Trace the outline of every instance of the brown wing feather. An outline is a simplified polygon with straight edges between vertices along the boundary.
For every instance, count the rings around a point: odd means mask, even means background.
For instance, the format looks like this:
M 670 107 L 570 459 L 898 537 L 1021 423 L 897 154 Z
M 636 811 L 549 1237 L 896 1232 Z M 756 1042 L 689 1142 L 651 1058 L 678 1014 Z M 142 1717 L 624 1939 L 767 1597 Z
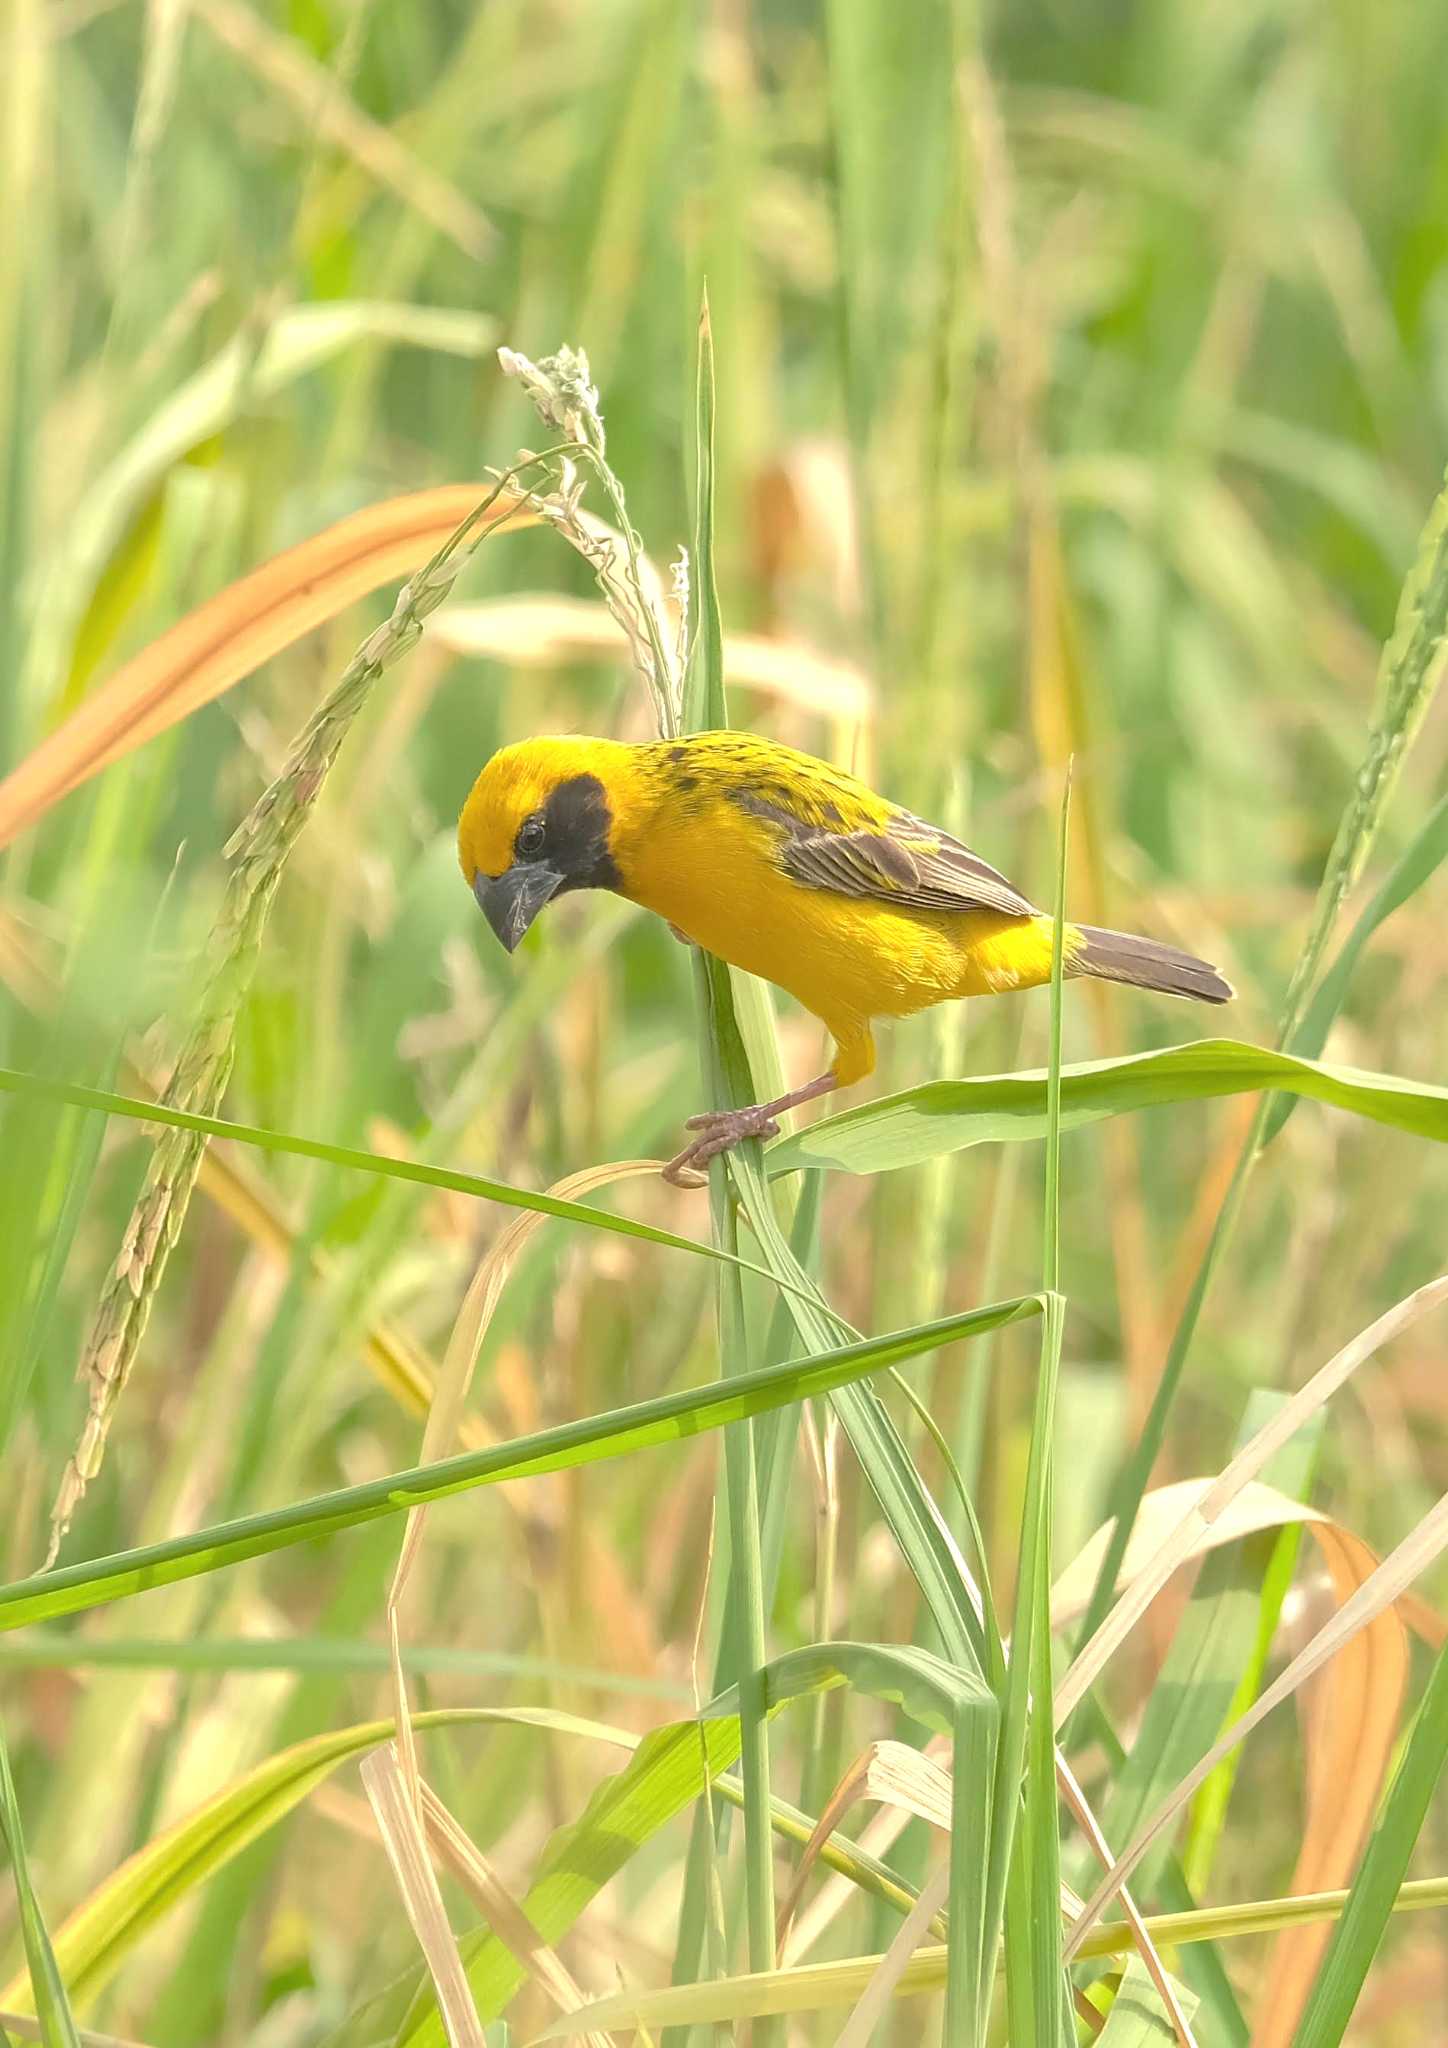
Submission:
M 953 837 L 904 811 L 892 813 L 884 830 L 834 833 L 795 827 L 781 849 L 781 866 L 792 878 L 805 885 L 849 895 L 873 898 L 905 907 L 957 911 L 991 910 L 1008 915 L 1034 915 L 1033 906 L 1008 880 Z

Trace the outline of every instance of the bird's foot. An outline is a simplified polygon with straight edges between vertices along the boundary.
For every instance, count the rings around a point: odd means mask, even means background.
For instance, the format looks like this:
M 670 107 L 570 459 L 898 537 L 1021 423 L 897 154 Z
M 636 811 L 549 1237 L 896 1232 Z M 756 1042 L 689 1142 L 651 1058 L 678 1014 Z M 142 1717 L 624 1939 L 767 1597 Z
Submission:
M 675 1186 L 693 1188 L 706 1184 L 708 1162 L 748 1138 L 771 1138 L 779 1134 L 779 1125 L 774 1114 L 777 1104 L 757 1104 L 738 1109 L 703 1113 L 687 1119 L 686 1128 L 699 1134 L 663 1168 L 663 1178 Z

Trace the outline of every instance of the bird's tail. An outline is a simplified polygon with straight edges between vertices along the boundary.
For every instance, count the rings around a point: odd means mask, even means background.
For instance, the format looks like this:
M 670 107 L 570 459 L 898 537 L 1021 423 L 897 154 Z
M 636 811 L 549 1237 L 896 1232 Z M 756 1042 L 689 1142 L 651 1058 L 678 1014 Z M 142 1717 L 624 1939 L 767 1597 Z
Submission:
M 1178 949 L 1154 940 L 1088 926 L 1079 926 L 1080 945 L 1069 958 L 1069 972 L 1211 1003 L 1225 1003 L 1235 994 L 1232 986 L 1212 966 Z

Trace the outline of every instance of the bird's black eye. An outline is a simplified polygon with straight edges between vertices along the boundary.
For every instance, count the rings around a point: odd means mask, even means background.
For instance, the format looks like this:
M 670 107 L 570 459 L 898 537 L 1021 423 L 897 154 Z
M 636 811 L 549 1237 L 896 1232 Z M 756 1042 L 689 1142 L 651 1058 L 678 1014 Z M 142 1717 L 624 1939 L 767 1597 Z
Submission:
M 541 850 L 546 837 L 544 821 L 540 815 L 535 814 L 526 819 L 520 827 L 516 836 L 514 850 L 516 855 L 523 858 L 530 857 Z

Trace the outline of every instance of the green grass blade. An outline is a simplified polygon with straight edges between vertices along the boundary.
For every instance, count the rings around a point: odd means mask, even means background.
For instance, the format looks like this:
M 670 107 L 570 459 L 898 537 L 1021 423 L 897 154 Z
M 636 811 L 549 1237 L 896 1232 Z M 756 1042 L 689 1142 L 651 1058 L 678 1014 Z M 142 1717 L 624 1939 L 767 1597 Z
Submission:
M 1448 1088 L 1311 1060 L 1227 1039 L 1209 1039 L 1158 1051 L 1065 1066 L 1061 1074 L 1061 1130 L 1069 1130 L 1119 1114 L 1164 1105 L 1274 1089 L 1308 1097 L 1418 1136 L 1448 1142 Z M 820 1121 L 771 1145 L 765 1158 L 771 1176 L 809 1166 L 859 1173 L 890 1171 L 973 1145 L 1041 1138 L 1047 1131 L 1048 1075 L 1041 1070 L 1015 1074 L 930 1082 Z
M 394 1721 L 383 1719 L 336 1730 L 304 1741 L 252 1768 L 125 1860 L 68 1918 L 55 1939 L 55 1958 L 77 2001 L 93 1999 L 139 1941 L 204 1882 L 285 1817 L 337 1769 L 391 1738 Z M 633 1737 L 601 1724 L 540 1708 L 456 1709 L 417 1713 L 412 1720 L 415 1729 L 512 1722 L 605 1743 L 631 1744 Z M 14 2004 L 19 1986 L 11 1984 L 0 1995 L 0 2003 Z
M 730 1560 L 720 1664 L 738 1685 L 740 1704 L 740 1772 L 743 1788 L 743 1873 L 748 1953 L 752 1969 L 768 1968 L 774 1959 L 775 1921 L 769 1732 L 762 1677 L 768 1657 L 758 1439 L 751 1421 L 725 1430 L 725 1496 Z M 725 726 L 729 720 L 723 680 L 723 636 L 714 557 L 714 453 L 715 403 L 712 337 L 706 290 L 700 308 L 696 384 L 696 466 L 691 645 L 683 689 L 682 720 L 684 731 Z M 751 1053 L 737 1013 L 730 970 L 723 962 L 696 953 L 694 982 L 713 1101 L 735 1107 L 759 1099 Z M 716 1288 L 720 1371 L 726 1381 L 739 1378 L 750 1366 L 750 1333 L 740 1272 L 721 1267 Z M 726 1162 L 720 1157 L 709 1171 L 712 1241 L 726 1253 L 737 1254 L 737 1219 Z M 765 998 L 758 990 L 754 1012 L 755 1042 L 773 1042 Z M 773 2022 L 765 2022 L 760 2032 L 760 2048 L 774 2048 L 781 2037 Z M 683 1925 L 690 1930 L 696 1917 L 692 1900 Z
M 209 1674 L 378 1675 L 391 1669 L 391 1652 L 385 1643 L 320 1635 L 178 1638 L 105 1637 L 34 1628 L 0 1643 L 0 1671 L 55 1670 L 89 1671 L 127 1669 Z M 651 1699 L 679 1706 L 693 1698 L 688 1686 L 670 1680 L 564 1663 L 526 1654 L 477 1650 L 455 1645 L 403 1644 L 400 1653 L 405 1670 L 423 1676 L 506 1678 Z
M 1033 1680 L 1032 1655 L 1038 1607 L 1037 1575 L 1050 1573 L 1049 1553 L 1042 1554 L 1042 1540 L 1049 1528 L 1043 1510 L 1065 1310 L 1061 1295 L 1046 1295 L 1022 1528 L 1010 1662 L 1007 1671 L 992 1834 L 990 1838 L 985 1953 L 992 1957 L 1007 1907 L 1008 1889 L 1013 1897 L 1006 1957 L 1008 1985 L 1014 1983 L 1013 2027 L 1031 2023 L 1037 1951 L 1031 1927 L 1034 1904 L 1022 1870 L 1013 1873 L 1022 1785 L 1026 1773 L 1030 1699 Z M 1059 1904 L 1053 1917 L 1059 1941 Z M 1044 2039 L 1055 2039 L 1053 2020 Z
M 744 1872 L 750 1968 L 767 1968 L 773 1962 L 775 1910 L 769 1750 L 764 1678 L 767 1650 L 758 1478 L 753 1425 L 745 1423 L 726 1429 L 724 1455 L 731 1566 L 725 1650 L 738 1687 L 741 1734 L 740 1767 L 744 1790 Z M 747 1332 L 742 1289 L 738 1273 L 726 1270 L 719 1273 L 719 1353 L 724 1382 L 737 1380 L 747 1362 Z M 716 1240 L 732 1248 L 737 1222 L 722 1168 L 711 1176 Z M 765 2042 L 774 2037 L 766 2026 Z
M 770 1710 L 814 1695 L 821 1690 L 846 1685 L 861 1693 L 896 1706 L 932 1733 L 951 1734 L 963 1709 L 987 1703 L 992 1696 L 981 1680 L 929 1651 L 910 1645 L 845 1641 L 806 1645 L 773 1660 L 767 1668 L 766 1693 Z M 701 1709 L 702 1718 L 738 1712 L 737 1688 L 731 1688 Z
M 1291 1043 L 1297 1055 L 1317 1059 L 1327 1041 L 1328 1033 L 1341 1008 L 1360 957 L 1375 931 L 1426 883 L 1448 855 L 1448 798 L 1446 794 L 1430 813 L 1412 841 L 1354 925 L 1327 975 L 1323 978 Z M 1264 1125 L 1262 1143 L 1264 1147 L 1278 1134 L 1295 1107 L 1295 1098 L 1287 1096 L 1273 1102 Z
M 1070 806 L 1069 776 L 1061 803 L 1053 922 L 1049 1062 L 1046 1077 L 1042 1266 L 1048 1311 L 1043 1328 L 1023 1506 L 1013 1634 L 1004 1705 L 1005 1729 L 995 1807 L 997 1834 L 990 1846 L 992 1917 L 986 1936 L 994 1944 L 995 1900 L 1004 1897 L 1007 1998 L 1012 2035 L 1044 2044 L 1072 2039 L 1063 2002 L 1059 1829 L 1053 1724 L 1048 1702 L 1052 1695 L 1050 1605 L 1055 1418 L 1066 1304 L 1060 1294 L 1060 1161 L 1064 911 Z M 1022 1775 L 1024 1795 L 1019 1834 L 1016 1820 Z
M 1314 1986 L 1294 2040 L 1294 2048 L 1335 2048 L 1343 2041 L 1368 1970 L 1376 1954 L 1433 1799 L 1440 1792 L 1448 1756 L 1448 1651 L 1446 1647 L 1438 1656 L 1403 1756 Z
M 79 2048 L 77 2033 L 61 1971 L 31 1881 L 19 1811 L 4 1736 L 0 1732 L 0 1832 L 10 1863 L 17 1899 L 30 1988 L 45 2048 Z
M 726 1263 L 735 1263 L 762 1278 L 773 1277 L 767 1270 L 709 1244 L 580 1203 L 484 1177 L 183 1110 L 164 1104 L 0 1068 L 0 1091 L 69 1104 L 115 1116 L 193 1131 L 246 1144 L 267 1151 L 312 1159 L 343 1168 L 422 1186 L 452 1191 L 639 1239 Z
M 1074 2033 L 1061 1954 L 1060 1837 L 1053 1720 L 1049 1705 L 1054 1689 L 1050 1614 L 1055 1480 L 1055 1429 L 1065 1311 L 1060 1291 L 1060 1162 L 1064 936 L 1071 797 L 1069 768 L 1061 802 L 1053 925 L 1050 1028 L 1043 1204 L 1043 1292 L 1062 1303 L 1059 1314 L 1044 1326 L 1054 1340 L 1043 1346 L 1023 1517 L 1035 1540 L 1022 1548 L 1022 1580 L 1031 1561 L 1026 1593 L 1032 1617 L 1028 1651 L 1032 1698 L 1027 1734 L 1023 1843 L 1029 1876 L 1032 2036 L 1045 2043 L 1056 2037 L 1066 2048 L 1074 2048 Z M 1028 1650 L 1013 1643 L 1013 1660 Z
M 1022 1881 L 1008 1886 L 1005 1934 L 1013 2033 L 1043 2043 L 1065 2040 L 1060 1911 L 1060 1856 L 1054 1737 L 1049 1706 L 1052 1689 L 1050 1617 L 1051 1509 L 1055 1413 L 1065 1312 L 1064 1298 L 1052 1293 L 1044 1326 L 1025 1498 L 1015 1621 L 1007 1683 L 1006 1720 L 1012 1732 L 1013 1754 L 1005 1753 L 996 1796 L 997 1826 L 1005 1837 L 999 1849 L 992 1840 L 992 1857 L 1003 1868 L 1013 1851 L 1023 1859 Z M 1019 1841 L 1013 1840 L 1016 1786 L 1024 1769 L 1024 1796 Z
M 708 295 L 705 289 L 699 315 L 696 402 L 695 510 L 691 600 L 692 636 L 683 690 L 683 722 L 685 732 L 723 728 L 729 723 L 724 681 L 723 634 L 714 558 L 715 504 L 715 372 Z
M 946 1343 L 1040 1311 L 1037 1298 L 1027 1297 L 940 1320 L 921 1329 L 873 1340 L 699 1389 L 687 1390 L 303 1501 L 136 1550 L 68 1567 L 0 1589 L 0 1631 L 98 1606 L 395 1514 L 484 1485 L 576 1468 L 656 1444 L 686 1441 L 700 1433 L 818 1394 Z
M 961 1666 L 983 1674 L 986 1655 L 985 1636 L 971 1598 L 957 1545 L 885 1404 L 874 1389 L 843 1388 L 832 1396 L 832 1405 L 906 1563 L 917 1580 L 946 1654 Z M 805 1345 L 817 1346 L 831 1338 L 840 1321 L 810 1286 L 779 1227 L 762 1174 L 742 1149 L 730 1161 L 748 1219 L 775 1280 L 792 1282 L 783 1298 Z
M 1128 1959 L 1105 2026 L 1098 2039 L 1101 2048 L 1171 2048 L 1178 2036 L 1158 1992 L 1140 1956 L 1133 1953 Z M 1193 1994 L 1179 1988 L 1177 1995 L 1189 2020 L 1194 2015 L 1198 2002 Z

